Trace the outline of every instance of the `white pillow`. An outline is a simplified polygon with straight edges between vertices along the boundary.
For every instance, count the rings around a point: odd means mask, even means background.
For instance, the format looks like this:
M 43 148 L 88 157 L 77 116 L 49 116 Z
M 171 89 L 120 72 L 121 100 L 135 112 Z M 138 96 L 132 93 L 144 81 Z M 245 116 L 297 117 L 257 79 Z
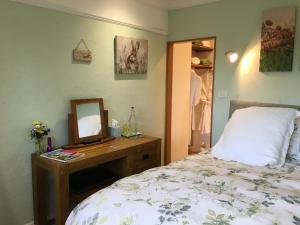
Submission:
M 300 117 L 299 117 L 295 119 L 294 123 L 294 129 L 293 133 L 291 137 L 290 143 L 287 155 L 287 159 L 292 162 L 298 164 L 300 164 Z
M 294 109 L 284 108 L 258 107 L 250 107 L 235 111 L 227 124 L 221 137 L 217 144 L 212 149 L 212 155 L 217 158 L 229 161 L 231 160 L 251 165 L 260 166 L 264 166 L 268 165 L 272 167 L 281 166 L 284 164 L 289 144 L 290 139 L 294 129 L 294 120 L 298 115 L 298 111 Z

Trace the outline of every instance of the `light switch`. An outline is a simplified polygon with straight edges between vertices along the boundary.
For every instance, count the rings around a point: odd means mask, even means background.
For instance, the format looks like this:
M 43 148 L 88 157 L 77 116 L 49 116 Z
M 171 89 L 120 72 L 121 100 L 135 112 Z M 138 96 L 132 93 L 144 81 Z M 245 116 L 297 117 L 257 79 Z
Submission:
M 225 90 L 219 90 L 218 93 L 218 98 L 224 98 L 222 99 L 227 98 L 228 98 L 228 92 Z

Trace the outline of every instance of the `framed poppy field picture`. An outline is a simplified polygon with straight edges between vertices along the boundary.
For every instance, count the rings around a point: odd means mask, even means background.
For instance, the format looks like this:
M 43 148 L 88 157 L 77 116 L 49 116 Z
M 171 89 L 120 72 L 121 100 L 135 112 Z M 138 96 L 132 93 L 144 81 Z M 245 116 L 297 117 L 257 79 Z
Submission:
M 293 70 L 293 63 L 294 47 L 295 33 L 296 7 L 283 7 L 281 8 L 276 8 L 264 11 L 263 18 L 261 40 L 260 67 L 260 72 L 287 72 Z

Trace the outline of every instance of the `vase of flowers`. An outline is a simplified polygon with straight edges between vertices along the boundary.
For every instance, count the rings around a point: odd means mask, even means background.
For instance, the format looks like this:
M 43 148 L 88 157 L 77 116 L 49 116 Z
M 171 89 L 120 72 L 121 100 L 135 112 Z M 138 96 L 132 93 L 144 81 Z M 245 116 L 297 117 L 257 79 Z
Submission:
M 32 123 L 32 128 L 30 132 L 31 139 L 35 141 L 35 150 L 37 154 L 41 154 L 45 152 L 44 139 L 44 137 L 48 135 L 50 131 L 50 129 L 40 121 L 38 120 L 34 120 Z

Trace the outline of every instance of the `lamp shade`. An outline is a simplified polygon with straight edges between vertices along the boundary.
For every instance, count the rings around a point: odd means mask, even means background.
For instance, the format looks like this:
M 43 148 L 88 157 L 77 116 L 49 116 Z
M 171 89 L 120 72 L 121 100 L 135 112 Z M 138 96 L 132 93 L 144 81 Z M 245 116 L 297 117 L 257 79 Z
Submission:
M 234 63 L 238 60 L 239 56 L 237 52 L 233 51 L 227 51 L 225 54 L 228 59 L 230 63 Z

